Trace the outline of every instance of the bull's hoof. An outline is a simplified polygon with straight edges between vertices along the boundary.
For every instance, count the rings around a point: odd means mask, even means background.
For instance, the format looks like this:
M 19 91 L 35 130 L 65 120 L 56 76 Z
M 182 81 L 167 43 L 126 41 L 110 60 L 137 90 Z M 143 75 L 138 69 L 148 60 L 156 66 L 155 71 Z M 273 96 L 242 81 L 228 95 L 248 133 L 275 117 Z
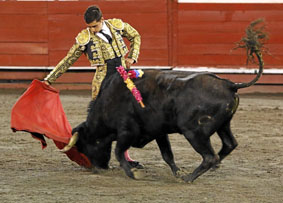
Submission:
M 145 176 L 144 172 L 142 171 L 144 170 L 141 170 L 134 168 L 132 169 L 131 170 L 133 174 L 134 178 L 134 179 L 139 180 L 144 178 Z
M 219 168 L 221 163 L 219 156 L 217 154 L 216 158 L 217 156 L 217 159 L 213 165 L 211 166 L 211 170 L 215 170 Z
M 175 175 L 174 173 L 175 177 L 180 178 L 181 178 L 187 175 L 187 173 L 183 170 L 181 169 L 175 172 L 177 173 Z
M 220 169 L 220 165 L 221 163 L 220 162 L 216 164 L 211 167 L 211 170 L 214 171 L 218 169 L 219 167 Z
M 144 166 L 137 161 L 129 161 L 129 163 L 132 169 L 133 168 L 140 169 L 144 169 Z
M 179 182 L 184 182 L 189 183 L 187 182 L 192 183 L 194 179 L 191 174 L 189 176 L 187 172 L 181 169 L 182 170 L 178 170 L 175 175 L 175 176 Z
M 181 177 L 183 181 L 185 181 L 187 183 L 191 183 L 196 179 L 191 175 L 193 174 L 188 174 L 190 175 L 183 176 Z

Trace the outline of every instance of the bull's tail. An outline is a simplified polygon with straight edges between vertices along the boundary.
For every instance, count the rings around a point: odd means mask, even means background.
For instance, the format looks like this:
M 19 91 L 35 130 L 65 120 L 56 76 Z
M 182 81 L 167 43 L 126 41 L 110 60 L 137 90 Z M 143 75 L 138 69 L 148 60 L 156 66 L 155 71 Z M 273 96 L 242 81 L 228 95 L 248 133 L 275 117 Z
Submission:
M 258 81 L 261 76 L 263 72 L 264 62 L 262 58 L 262 54 L 261 51 L 258 50 L 254 52 L 257 58 L 258 58 L 259 66 L 259 71 L 258 69 L 256 77 L 251 81 L 246 83 L 235 83 L 233 88 L 235 88 L 237 90 L 241 88 L 245 88 L 253 85 Z
M 261 19 L 257 19 L 259 20 L 254 21 L 247 27 L 246 32 L 246 36 L 242 38 L 240 42 L 237 43 L 238 46 L 235 48 L 245 48 L 247 52 L 247 64 L 249 61 L 254 62 L 254 55 L 258 58 L 259 69 L 256 76 L 252 81 L 245 83 L 235 83 L 233 86 L 234 89 L 237 90 L 241 88 L 245 88 L 253 85 L 258 81 L 262 74 L 263 73 L 264 63 L 262 56 L 262 52 L 264 49 L 264 43 L 266 39 L 267 41 L 267 34 L 263 31 L 264 29 L 264 25 L 260 27 L 255 27 L 260 23 L 264 21 Z

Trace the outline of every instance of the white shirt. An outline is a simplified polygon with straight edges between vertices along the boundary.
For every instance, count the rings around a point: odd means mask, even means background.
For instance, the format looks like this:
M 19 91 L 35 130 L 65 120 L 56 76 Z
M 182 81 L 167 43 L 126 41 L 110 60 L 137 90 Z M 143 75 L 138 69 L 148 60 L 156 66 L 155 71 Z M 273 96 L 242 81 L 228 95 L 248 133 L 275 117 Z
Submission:
M 102 32 L 105 32 L 103 33 L 107 34 L 112 38 L 113 38 L 109 28 L 107 26 L 103 20 L 102 26 L 102 30 L 101 28 Z M 106 42 L 109 43 L 109 42 L 106 37 L 102 34 L 98 32 L 97 31 L 96 35 Z

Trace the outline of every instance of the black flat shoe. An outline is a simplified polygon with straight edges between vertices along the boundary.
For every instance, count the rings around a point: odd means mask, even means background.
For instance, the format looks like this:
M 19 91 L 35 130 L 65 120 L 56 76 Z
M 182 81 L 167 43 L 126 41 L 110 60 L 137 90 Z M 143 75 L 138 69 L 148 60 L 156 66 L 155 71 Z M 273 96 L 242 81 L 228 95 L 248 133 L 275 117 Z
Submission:
M 129 165 L 130 164 L 132 168 L 143 169 L 144 169 L 144 166 L 137 161 L 129 161 Z

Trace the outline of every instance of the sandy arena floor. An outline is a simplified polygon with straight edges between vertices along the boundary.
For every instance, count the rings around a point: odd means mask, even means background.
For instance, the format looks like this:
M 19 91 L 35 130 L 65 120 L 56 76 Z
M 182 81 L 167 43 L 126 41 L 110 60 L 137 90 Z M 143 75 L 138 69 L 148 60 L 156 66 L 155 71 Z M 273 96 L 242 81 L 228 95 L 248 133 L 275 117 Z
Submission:
M 63 154 L 59 152 L 51 140 L 47 140 L 48 144 L 46 150 L 41 150 L 41 144 L 27 133 L 21 132 L 13 133 L 10 128 L 10 113 L 12 106 L 24 91 L 0 90 L 0 171 L 0 203 L 31 202 L 37 203 L 56 202 L 112 203 L 123 202 L 204 202 L 230 202 L 236 203 L 265 202 L 276 203 L 283 202 L 283 95 L 240 95 L 240 105 L 232 123 L 232 130 L 240 145 L 223 162 L 220 168 L 214 171 L 209 171 L 200 177 L 192 184 L 184 183 L 174 178 L 169 168 L 162 159 L 156 143 L 152 142 L 142 149 L 130 149 L 131 158 L 136 159 L 146 166 L 141 172 L 144 177 L 139 180 L 130 180 L 121 169 L 113 154 L 110 164 L 111 169 L 107 171 L 101 171 L 95 174 L 71 161 Z M 85 119 L 87 106 L 90 99 L 89 92 L 81 91 L 82 92 L 67 91 L 60 94 L 67 117 L 73 127 Z M 200 164 L 201 158 L 192 148 L 182 135 L 172 134 L 170 138 L 177 165 L 190 173 Z M 217 135 L 213 135 L 212 139 L 216 152 L 220 147 L 220 141 Z

